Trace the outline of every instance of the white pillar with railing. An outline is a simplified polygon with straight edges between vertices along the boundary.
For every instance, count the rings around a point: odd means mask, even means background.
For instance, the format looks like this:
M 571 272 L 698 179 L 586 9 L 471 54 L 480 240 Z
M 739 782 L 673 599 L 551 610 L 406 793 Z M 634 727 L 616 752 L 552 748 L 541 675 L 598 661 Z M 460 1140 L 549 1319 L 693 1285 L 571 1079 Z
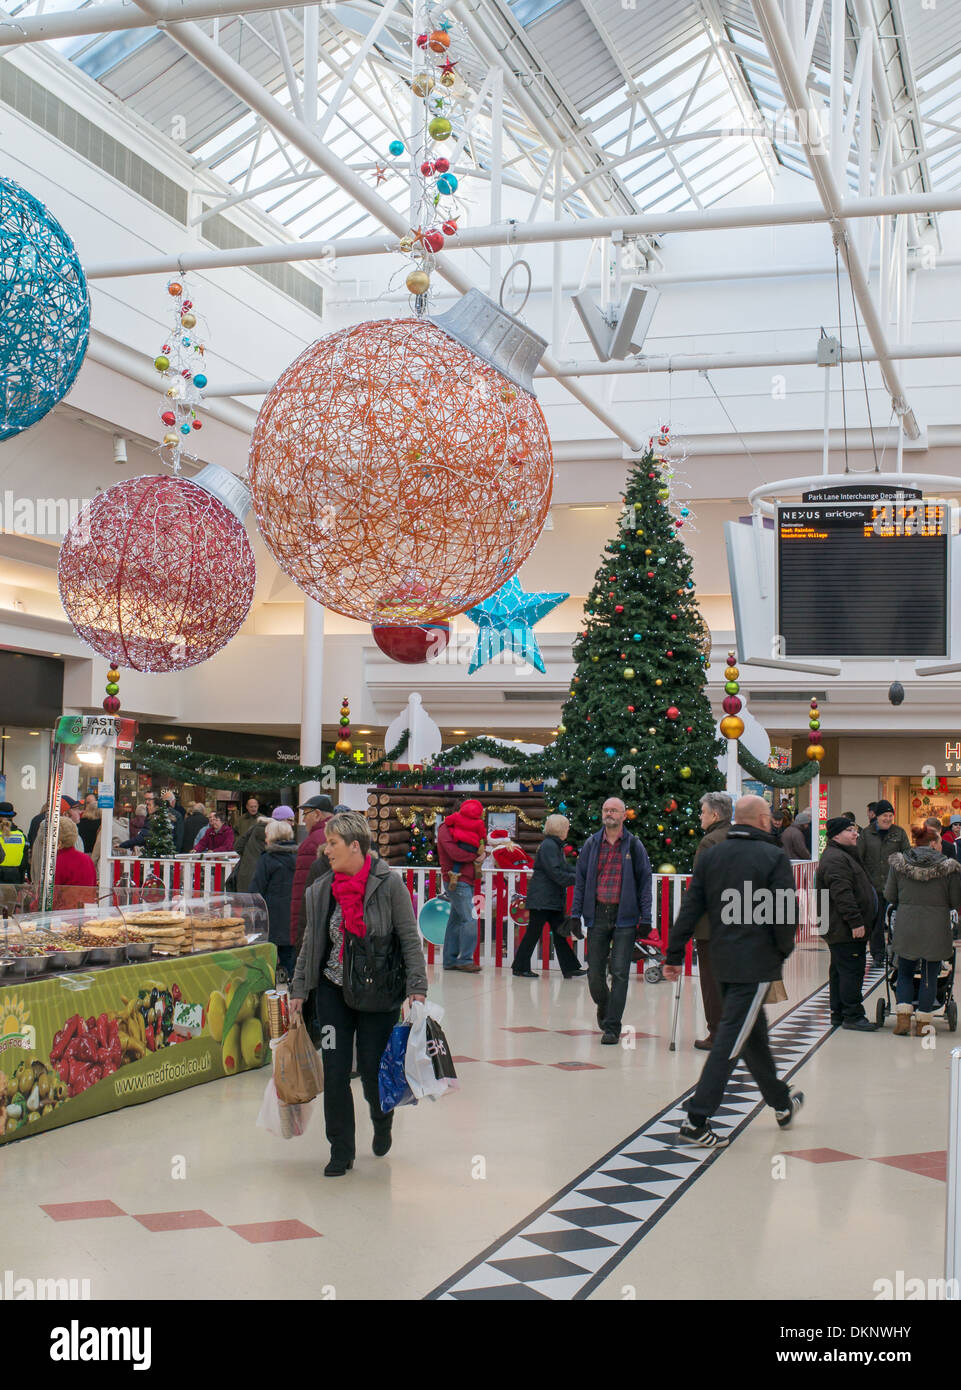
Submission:
M 951 1053 L 949 1089 L 949 1117 L 946 1162 L 946 1219 L 945 1264 L 946 1298 L 955 1301 L 960 1300 L 959 1281 L 961 1277 L 961 1168 L 961 1059 L 961 1048 L 954 1048 Z

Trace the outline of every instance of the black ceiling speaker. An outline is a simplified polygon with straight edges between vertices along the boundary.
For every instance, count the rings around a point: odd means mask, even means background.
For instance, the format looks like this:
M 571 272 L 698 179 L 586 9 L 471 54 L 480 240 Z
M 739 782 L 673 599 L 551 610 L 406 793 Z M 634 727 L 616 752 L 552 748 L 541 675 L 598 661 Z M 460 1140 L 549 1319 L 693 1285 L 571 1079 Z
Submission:
M 897 706 L 903 702 L 905 694 L 903 685 L 899 682 L 895 681 L 890 685 L 888 693 L 888 697 L 891 704 Z

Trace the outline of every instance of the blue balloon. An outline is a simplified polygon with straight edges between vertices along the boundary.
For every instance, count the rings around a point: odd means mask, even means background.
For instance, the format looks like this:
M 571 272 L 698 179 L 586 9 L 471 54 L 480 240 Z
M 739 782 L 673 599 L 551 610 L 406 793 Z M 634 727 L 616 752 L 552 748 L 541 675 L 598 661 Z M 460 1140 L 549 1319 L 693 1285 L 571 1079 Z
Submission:
M 396 157 L 403 154 L 405 148 L 403 142 L 396 139 L 389 143 L 388 149 L 391 155 Z
M 421 933 L 427 941 L 435 945 L 442 945 L 451 911 L 451 902 L 444 898 L 433 898 L 426 902 L 420 910 L 418 918 L 418 923 Z

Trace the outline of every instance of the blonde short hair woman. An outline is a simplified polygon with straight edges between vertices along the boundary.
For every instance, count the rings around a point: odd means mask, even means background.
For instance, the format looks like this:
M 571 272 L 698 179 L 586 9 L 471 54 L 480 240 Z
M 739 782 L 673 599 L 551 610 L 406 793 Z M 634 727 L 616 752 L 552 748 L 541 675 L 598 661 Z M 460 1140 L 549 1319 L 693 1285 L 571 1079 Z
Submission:
M 526 894 L 529 922 L 523 938 L 516 950 L 511 970 L 515 977 L 531 979 L 538 976 L 530 969 L 533 953 L 541 940 L 545 924 L 551 928 L 557 961 L 565 979 L 586 974 L 562 929 L 566 919 L 567 890 L 575 882 L 575 873 L 564 852 L 564 844 L 570 829 L 570 821 L 558 812 L 547 817 L 544 827 L 544 837 L 538 849 Z

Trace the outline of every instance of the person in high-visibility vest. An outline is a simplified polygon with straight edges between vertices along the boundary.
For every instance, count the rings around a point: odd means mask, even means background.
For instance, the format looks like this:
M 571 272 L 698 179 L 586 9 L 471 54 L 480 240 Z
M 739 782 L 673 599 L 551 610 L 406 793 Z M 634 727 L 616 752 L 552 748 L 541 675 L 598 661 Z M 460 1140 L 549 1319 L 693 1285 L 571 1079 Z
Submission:
M 14 824 L 15 810 L 10 802 L 0 802 L 0 883 L 18 884 L 26 880 L 29 864 L 27 853 L 27 836 Z

